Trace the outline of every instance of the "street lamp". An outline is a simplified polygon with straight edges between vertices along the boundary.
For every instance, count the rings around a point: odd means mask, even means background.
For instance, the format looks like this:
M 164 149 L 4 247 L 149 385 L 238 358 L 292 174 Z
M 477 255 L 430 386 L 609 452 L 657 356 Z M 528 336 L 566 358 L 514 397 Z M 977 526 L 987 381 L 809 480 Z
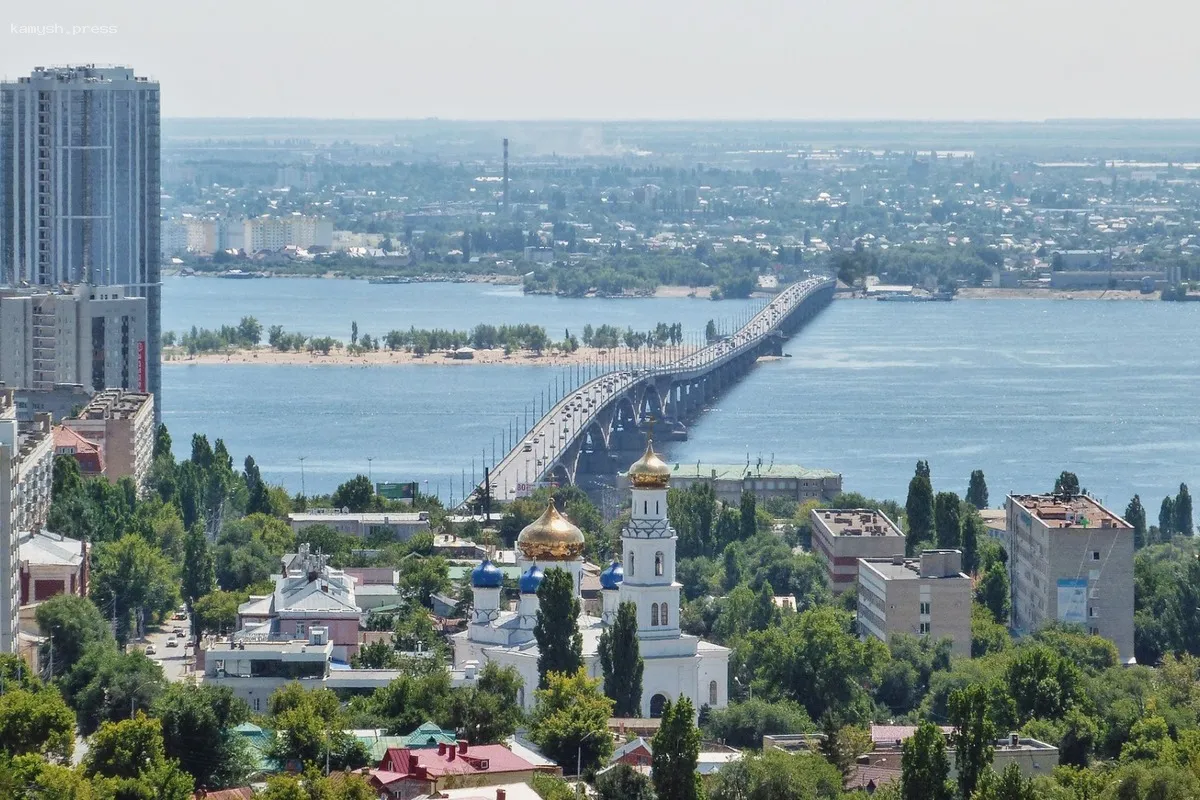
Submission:
M 304 462 L 307 456 L 301 456 L 299 458 L 302 482 L 302 489 L 301 494 L 302 498 L 306 498 L 305 479 L 304 466 Z
M 373 484 L 373 478 L 372 467 L 373 457 L 367 457 L 368 465 L 368 474 L 369 482 Z

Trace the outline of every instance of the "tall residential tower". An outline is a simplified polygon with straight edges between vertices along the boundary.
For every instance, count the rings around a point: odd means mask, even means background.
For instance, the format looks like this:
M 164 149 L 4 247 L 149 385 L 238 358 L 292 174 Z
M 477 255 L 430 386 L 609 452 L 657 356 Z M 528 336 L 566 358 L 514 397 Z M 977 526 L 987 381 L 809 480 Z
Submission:
M 131 294 L 147 298 L 146 388 L 160 398 L 160 119 L 158 83 L 134 75 L 132 68 L 85 66 L 35 68 L 30 76 L 0 84 L 0 283 L 14 286 L 71 283 L 128 287 Z

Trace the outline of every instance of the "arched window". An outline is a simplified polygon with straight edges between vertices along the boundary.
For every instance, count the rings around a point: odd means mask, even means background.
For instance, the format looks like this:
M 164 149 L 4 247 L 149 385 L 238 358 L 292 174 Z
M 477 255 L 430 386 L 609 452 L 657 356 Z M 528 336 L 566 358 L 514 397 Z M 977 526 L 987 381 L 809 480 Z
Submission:
M 666 701 L 666 697 L 661 694 L 656 694 L 652 696 L 650 703 L 650 714 L 651 718 L 661 718 L 663 713 L 664 708 Z
M 715 680 L 710 682 L 709 687 L 709 706 L 716 706 L 718 702 L 718 685 Z
M 655 576 L 663 576 L 665 567 L 665 558 L 663 552 L 660 551 L 655 554 L 655 561 L 654 572 Z
M 627 573 L 631 577 L 635 575 L 635 556 L 632 550 L 627 553 L 628 559 Z
M 657 603 L 653 603 L 651 609 L 651 626 L 659 626 L 659 606 Z
M 669 624 L 668 619 L 668 604 L 664 602 L 661 606 L 661 613 L 660 618 L 661 624 L 665 626 Z

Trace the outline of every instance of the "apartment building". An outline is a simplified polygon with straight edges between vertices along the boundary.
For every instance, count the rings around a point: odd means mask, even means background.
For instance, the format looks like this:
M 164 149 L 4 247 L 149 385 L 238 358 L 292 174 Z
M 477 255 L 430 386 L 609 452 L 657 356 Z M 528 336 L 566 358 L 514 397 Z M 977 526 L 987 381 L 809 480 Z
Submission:
M 154 397 L 148 394 L 129 392 L 119 389 L 108 389 L 96 394 L 77 416 L 64 420 L 63 427 L 74 432 L 87 441 L 98 444 L 102 449 L 102 463 L 105 476 L 113 483 L 123 477 L 132 477 L 140 490 L 145 489 L 152 463 L 156 428 L 154 421 Z
M 10 388 L 48 392 L 63 384 L 77 384 L 93 391 L 111 387 L 149 391 L 154 356 L 150 340 L 149 309 L 146 298 L 135 296 L 125 287 L 76 285 L 66 289 L 0 289 L 0 340 L 6 343 L 0 350 L 0 382 Z
M 813 509 L 810 513 L 813 552 L 825 562 L 830 586 L 836 595 L 855 585 L 857 580 L 859 559 L 886 558 L 905 553 L 905 535 L 883 512 L 867 509 Z
M 18 651 L 20 592 L 20 566 L 19 543 L 22 531 L 39 530 L 45 524 L 50 506 L 54 448 L 49 415 L 39 415 L 32 424 L 18 424 L 12 390 L 0 391 L 0 652 L 13 653 Z
M 0 201 L 0 285 L 51 287 L 65 283 L 127 288 L 131 294 L 145 299 L 146 389 L 160 397 L 160 91 L 158 83 L 136 75 L 130 67 L 85 65 L 36 67 L 30 75 L 0 83 Z
M 1054 620 L 1081 625 L 1092 633 L 1109 639 L 1117 646 L 1123 663 L 1134 663 L 1134 554 L 1132 525 L 1089 496 L 1039 495 L 1008 495 L 1005 505 L 1012 604 L 1011 626 L 1018 633 L 1033 631 Z
M 972 581 L 961 569 L 962 555 L 961 550 L 925 550 L 917 559 L 906 559 L 901 555 L 885 558 L 865 558 L 858 561 L 858 623 L 861 636 L 870 635 L 886 643 L 892 634 L 901 633 L 934 639 L 950 638 L 954 655 L 969 656 L 971 649 L 971 623 Z
M 314 247 L 321 247 L 327 250 L 332 248 L 333 231 L 332 220 L 322 217 L 309 216 L 296 213 L 283 216 L 264 216 L 246 219 L 244 223 L 244 249 L 249 253 L 266 250 L 275 251 L 291 246 L 307 249 Z
M 739 503 L 743 491 L 751 491 L 761 503 L 774 497 L 803 502 L 810 500 L 830 500 L 842 491 L 842 474 L 826 469 L 772 463 L 768 466 L 756 465 L 694 464 L 676 465 L 672 474 L 672 485 L 682 491 L 697 483 L 711 484 L 718 500 L 733 505 Z

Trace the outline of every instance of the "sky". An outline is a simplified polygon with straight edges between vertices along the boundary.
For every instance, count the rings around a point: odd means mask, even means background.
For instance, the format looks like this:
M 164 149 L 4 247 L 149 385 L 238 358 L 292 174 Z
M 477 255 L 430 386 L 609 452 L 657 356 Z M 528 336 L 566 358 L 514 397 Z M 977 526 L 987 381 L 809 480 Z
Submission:
M 1200 118 L 1200 61 L 1193 37 L 1200 21 L 1200 4 L 1183 0 L 578 0 L 157 0 L 57 0 L 0 2 L 0 76 L 12 80 L 39 65 L 82 63 L 126 64 L 162 83 L 162 114 L 169 117 L 294 117 L 396 119 L 804 119 L 1037 120 L 1051 118 Z

